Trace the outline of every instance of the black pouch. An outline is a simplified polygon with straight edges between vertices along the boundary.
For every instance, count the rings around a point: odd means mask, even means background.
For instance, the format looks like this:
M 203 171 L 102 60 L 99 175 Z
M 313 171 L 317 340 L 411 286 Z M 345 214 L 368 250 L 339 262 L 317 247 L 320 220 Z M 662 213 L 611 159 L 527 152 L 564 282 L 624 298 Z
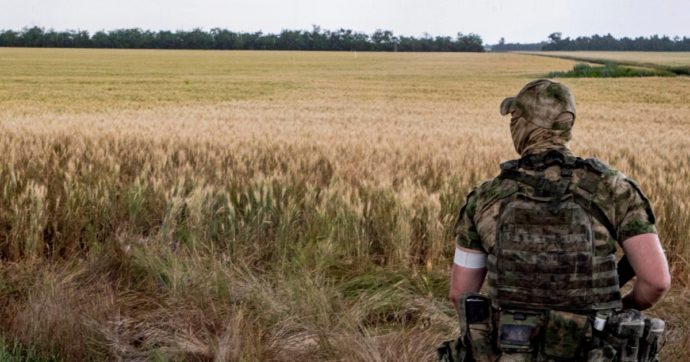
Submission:
M 470 294 L 464 296 L 460 304 L 460 309 L 459 313 L 460 319 L 461 329 L 467 345 L 467 353 L 473 360 L 478 362 L 489 361 L 495 361 L 493 337 L 491 300 L 487 297 L 479 294 Z
M 551 310 L 548 314 L 545 329 L 543 343 L 543 354 L 551 358 L 564 359 L 575 359 L 582 348 L 585 336 L 591 327 L 587 316 L 568 312 Z
M 463 300 L 465 323 L 469 326 L 477 324 L 489 323 L 491 318 L 491 303 L 488 297 L 477 294 L 471 294 L 464 297 Z

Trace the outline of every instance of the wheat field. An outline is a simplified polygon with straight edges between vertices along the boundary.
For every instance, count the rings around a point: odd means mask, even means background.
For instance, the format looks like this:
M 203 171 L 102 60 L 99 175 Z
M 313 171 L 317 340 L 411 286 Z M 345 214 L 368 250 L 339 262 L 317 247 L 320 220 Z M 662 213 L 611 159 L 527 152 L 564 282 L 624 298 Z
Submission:
M 458 333 L 455 314 L 446 298 L 453 248 L 452 225 L 467 192 L 480 181 L 498 174 L 498 162 L 515 158 L 507 121 L 498 112 L 500 100 L 517 92 L 524 83 L 549 72 L 571 69 L 574 61 L 515 54 L 257 52 L 0 49 L 0 358 L 10 360 L 201 360 L 232 361 L 270 360 L 429 361 L 435 358 L 434 346 Z M 689 358 L 690 204 L 690 78 L 567 79 L 579 105 L 572 147 L 581 156 L 597 156 L 638 181 L 651 199 L 674 278 L 671 292 L 650 314 L 666 318 L 669 328 L 663 360 L 680 361 Z

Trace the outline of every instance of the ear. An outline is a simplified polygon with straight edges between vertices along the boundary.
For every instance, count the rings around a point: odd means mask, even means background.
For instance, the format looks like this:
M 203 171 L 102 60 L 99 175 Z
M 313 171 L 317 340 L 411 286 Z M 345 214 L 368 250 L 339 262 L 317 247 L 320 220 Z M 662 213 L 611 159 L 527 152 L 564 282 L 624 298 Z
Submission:
M 500 106 L 500 111 L 501 115 L 507 115 L 510 111 L 511 106 L 512 106 L 515 99 L 515 97 L 508 97 L 503 100 Z

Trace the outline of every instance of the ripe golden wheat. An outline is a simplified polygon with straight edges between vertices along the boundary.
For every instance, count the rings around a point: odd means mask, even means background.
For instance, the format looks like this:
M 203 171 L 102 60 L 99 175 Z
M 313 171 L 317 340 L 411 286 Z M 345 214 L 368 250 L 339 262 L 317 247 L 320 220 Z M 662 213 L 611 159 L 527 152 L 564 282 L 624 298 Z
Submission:
M 498 104 L 531 79 L 552 71 L 572 68 L 573 61 L 511 54 L 418 54 L 0 49 L 0 193 L 0 272 L 0 342 L 43 357 L 109 359 L 296 360 L 433 360 L 435 344 L 458 333 L 454 313 L 446 300 L 454 218 L 467 193 L 477 182 L 497 174 L 499 161 L 515 158 L 506 118 L 499 117 Z M 670 295 L 651 312 L 668 319 L 670 329 L 666 360 L 682 360 L 687 354 L 690 310 L 687 303 L 690 251 L 689 169 L 690 91 L 686 77 L 631 79 L 575 79 L 566 81 L 579 100 L 573 149 L 582 156 L 597 156 L 640 182 L 655 207 L 659 230 L 676 278 Z

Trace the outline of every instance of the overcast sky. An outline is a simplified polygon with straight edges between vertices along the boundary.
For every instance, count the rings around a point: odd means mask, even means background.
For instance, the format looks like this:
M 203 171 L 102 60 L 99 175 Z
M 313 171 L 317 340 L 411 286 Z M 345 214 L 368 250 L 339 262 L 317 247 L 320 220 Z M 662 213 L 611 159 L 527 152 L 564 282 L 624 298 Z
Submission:
M 26 26 L 37 26 L 59 30 L 74 29 L 93 31 L 135 27 L 154 30 L 190 30 L 197 27 L 207 30 L 216 27 L 237 31 L 261 31 L 274 34 L 284 29 L 310 29 L 314 24 L 330 30 L 345 28 L 370 33 L 380 28 L 390 30 L 399 35 L 454 35 L 459 32 L 479 34 L 486 43 L 493 44 L 502 36 L 509 42 L 535 42 L 543 40 L 552 32 L 562 32 L 564 36 L 575 36 L 610 33 L 616 36 L 682 35 L 690 36 L 690 0 L 655 1 L 643 0 L 516 0 L 377 0 L 258 0 L 248 1 L 226 0 L 0 0 L 0 29 L 20 29 Z

